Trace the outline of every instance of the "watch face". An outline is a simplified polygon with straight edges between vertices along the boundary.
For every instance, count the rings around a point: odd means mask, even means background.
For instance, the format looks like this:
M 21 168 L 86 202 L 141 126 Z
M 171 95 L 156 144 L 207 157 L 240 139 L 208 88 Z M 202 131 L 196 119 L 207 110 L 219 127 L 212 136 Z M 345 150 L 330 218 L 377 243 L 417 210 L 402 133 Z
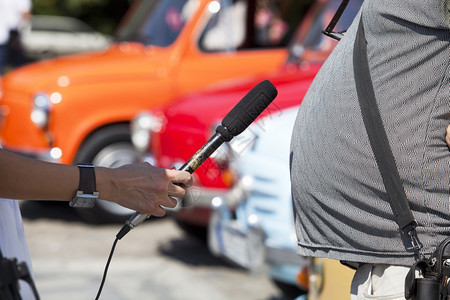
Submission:
M 69 204 L 71 207 L 86 208 L 92 208 L 95 204 L 95 200 L 98 199 L 98 191 L 93 194 L 85 194 L 84 195 L 82 191 L 77 191 L 77 193 L 74 197 L 70 202 Z
M 75 201 L 75 206 L 73 207 L 82 207 L 89 208 L 93 207 L 95 203 L 93 199 L 79 198 L 78 197 Z

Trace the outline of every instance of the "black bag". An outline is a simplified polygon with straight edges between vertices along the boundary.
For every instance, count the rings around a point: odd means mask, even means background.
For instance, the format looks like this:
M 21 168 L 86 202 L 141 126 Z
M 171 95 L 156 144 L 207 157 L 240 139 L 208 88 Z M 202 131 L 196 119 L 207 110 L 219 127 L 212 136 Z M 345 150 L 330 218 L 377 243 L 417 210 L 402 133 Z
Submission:
M 442 242 L 431 256 L 430 258 L 423 258 L 415 262 L 408 273 L 405 282 L 405 298 L 413 300 L 428 299 L 450 300 L 450 287 L 449 283 L 450 277 L 450 238 L 447 238 Z
M 19 292 L 19 280 L 23 280 L 29 284 L 31 288 L 36 300 L 40 299 L 35 285 L 28 268 L 27 264 L 24 262 L 18 262 L 16 258 L 4 258 L 0 249 L 0 300 L 21 300 L 22 298 Z
M 373 152 L 385 186 L 396 221 L 402 233 L 409 236 L 412 247 L 415 251 L 416 260 L 405 278 L 405 298 L 413 300 L 450 300 L 449 282 L 450 278 L 450 237 L 444 240 L 429 258 L 425 258 L 422 252 L 422 246 L 417 237 L 416 228 L 418 224 L 413 217 L 398 171 L 381 118 L 377 104 L 369 71 L 367 56 L 367 47 L 361 18 L 354 46 L 354 68 L 356 89 L 363 119 Z M 418 272 L 419 276 L 415 277 Z

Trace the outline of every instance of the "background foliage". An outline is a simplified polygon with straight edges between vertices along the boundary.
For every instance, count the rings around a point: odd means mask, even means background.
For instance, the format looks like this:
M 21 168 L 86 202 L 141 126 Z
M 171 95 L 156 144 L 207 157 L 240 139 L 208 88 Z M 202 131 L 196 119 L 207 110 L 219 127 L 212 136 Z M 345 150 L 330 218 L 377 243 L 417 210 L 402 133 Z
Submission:
M 33 4 L 32 14 L 69 16 L 81 19 L 87 23 L 96 30 L 106 34 L 113 34 L 120 20 L 128 8 L 132 1 L 133 0 L 32 0 Z

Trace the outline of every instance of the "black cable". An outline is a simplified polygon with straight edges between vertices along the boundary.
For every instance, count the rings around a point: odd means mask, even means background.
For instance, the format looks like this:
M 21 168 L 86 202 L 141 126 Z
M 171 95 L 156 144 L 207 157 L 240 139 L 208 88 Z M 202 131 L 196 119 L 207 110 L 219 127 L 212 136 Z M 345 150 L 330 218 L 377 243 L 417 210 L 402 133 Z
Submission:
M 109 266 L 112 259 L 113 254 L 119 238 L 116 237 L 116 238 L 113 244 L 108 260 L 104 271 L 102 280 L 96 297 L 95 300 L 98 300 L 102 291 L 104 284 L 106 280 L 106 277 Z

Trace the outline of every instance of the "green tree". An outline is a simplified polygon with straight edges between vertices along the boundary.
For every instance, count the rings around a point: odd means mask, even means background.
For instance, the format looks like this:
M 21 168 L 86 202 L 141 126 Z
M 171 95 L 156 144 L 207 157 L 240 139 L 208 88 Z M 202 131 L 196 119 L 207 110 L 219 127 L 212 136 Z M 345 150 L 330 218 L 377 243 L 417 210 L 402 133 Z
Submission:
M 33 9 L 31 13 L 41 15 L 56 15 L 76 17 L 84 21 L 98 31 L 107 34 L 113 34 L 117 26 L 130 4 L 131 0 L 33 0 Z

